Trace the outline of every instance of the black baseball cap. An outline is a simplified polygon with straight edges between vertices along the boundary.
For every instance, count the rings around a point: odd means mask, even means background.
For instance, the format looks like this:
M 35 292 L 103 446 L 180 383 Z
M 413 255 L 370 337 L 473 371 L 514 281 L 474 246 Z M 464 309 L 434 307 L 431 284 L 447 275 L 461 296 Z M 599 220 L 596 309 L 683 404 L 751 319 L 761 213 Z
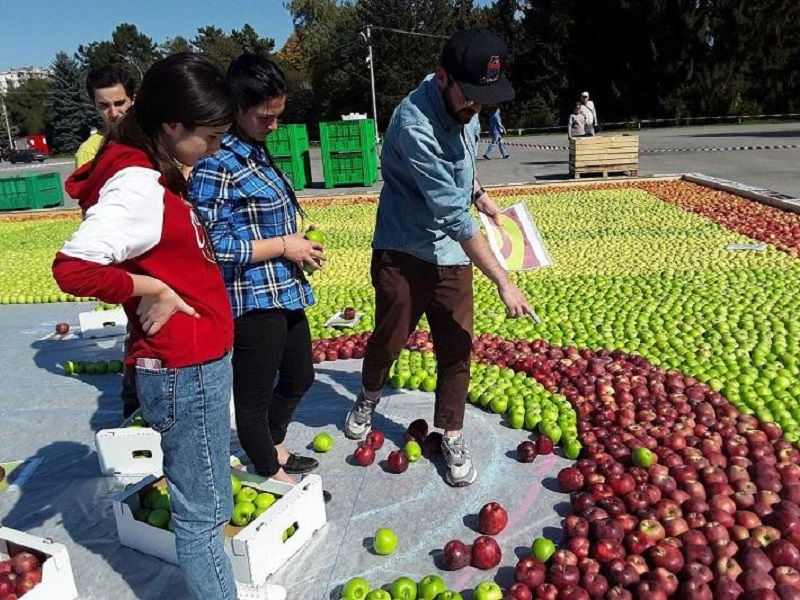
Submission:
M 515 99 L 515 92 L 504 72 L 507 60 L 507 49 L 502 40 L 491 32 L 481 29 L 464 29 L 456 32 L 445 45 L 441 55 L 440 64 L 451 77 L 457 81 L 467 99 L 482 104 L 495 104 Z

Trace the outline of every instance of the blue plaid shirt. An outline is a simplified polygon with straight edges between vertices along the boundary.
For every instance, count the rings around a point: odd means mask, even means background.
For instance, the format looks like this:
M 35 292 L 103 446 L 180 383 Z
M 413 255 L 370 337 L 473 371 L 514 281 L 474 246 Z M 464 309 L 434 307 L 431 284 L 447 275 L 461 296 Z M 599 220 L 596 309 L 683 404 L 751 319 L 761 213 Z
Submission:
M 301 269 L 290 260 L 283 257 L 252 263 L 252 241 L 297 233 L 297 212 L 291 200 L 288 181 L 280 176 L 263 146 L 247 143 L 230 134 L 224 134 L 219 152 L 196 163 L 189 184 L 190 197 L 206 222 L 226 284 L 235 318 L 251 310 L 279 308 L 289 310 L 303 309 L 314 303 L 313 292 Z

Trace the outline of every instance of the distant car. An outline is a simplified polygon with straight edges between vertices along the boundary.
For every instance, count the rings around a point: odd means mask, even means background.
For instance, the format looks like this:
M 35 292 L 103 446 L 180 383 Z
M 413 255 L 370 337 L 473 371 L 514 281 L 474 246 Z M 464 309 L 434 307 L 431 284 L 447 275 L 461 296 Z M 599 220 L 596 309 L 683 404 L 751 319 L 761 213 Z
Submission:
M 39 151 L 35 150 L 13 150 L 9 152 L 7 159 L 13 164 L 20 162 L 27 163 L 37 161 L 41 163 L 46 159 L 45 155 Z

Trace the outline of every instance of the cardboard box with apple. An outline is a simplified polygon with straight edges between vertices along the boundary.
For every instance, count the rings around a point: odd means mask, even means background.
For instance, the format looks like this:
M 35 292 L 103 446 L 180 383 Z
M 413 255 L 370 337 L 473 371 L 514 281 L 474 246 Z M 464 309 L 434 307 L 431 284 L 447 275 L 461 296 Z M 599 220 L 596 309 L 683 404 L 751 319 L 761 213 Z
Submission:
M 104 429 L 96 433 L 95 441 L 101 472 L 107 476 L 130 477 L 143 477 L 149 475 L 161 476 L 163 472 L 163 453 L 160 446 L 161 438 L 160 434 L 141 421 L 141 413 L 137 412 L 124 422 L 120 428 Z
M 235 578 L 242 583 L 262 583 L 310 540 L 327 522 L 322 490 L 322 481 L 318 475 L 308 475 L 296 485 L 285 484 L 233 469 L 232 473 L 246 485 L 259 491 L 270 492 L 279 498 L 269 509 L 244 527 L 226 526 L 224 531 L 226 551 L 232 562 Z M 177 564 L 174 532 L 137 520 L 135 516 L 143 507 L 143 499 L 153 487 L 166 486 L 165 479 L 148 476 L 118 495 L 112 503 L 120 542 L 126 546 Z M 295 529 L 289 537 L 284 535 L 291 527 Z
M 48 539 L 38 537 L 0 525 L 0 565 L 10 560 L 16 570 L 16 582 L 18 586 L 21 580 L 31 577 L 30 588 L 23 593 L 26 600 L 73 600 L 79 598 L 75 584 L 68 552 L 64 545 L 55 543 Z M 0 584 L 5 584 L 8 578 L 4 577 Z

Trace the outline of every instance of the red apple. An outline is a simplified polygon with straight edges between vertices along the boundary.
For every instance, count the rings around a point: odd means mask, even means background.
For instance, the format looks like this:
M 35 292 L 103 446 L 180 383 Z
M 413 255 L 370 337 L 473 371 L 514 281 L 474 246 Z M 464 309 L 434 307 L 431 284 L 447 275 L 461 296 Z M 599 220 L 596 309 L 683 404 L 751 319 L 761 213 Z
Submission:
M 584 486 L 584 476 L 580 470 L 574 467 L 568 467 L 561 470 L 558 474 L 557 478 L 560 489 L 566 493 L 577 492 Z
M 394 473 L 400 473 L 404 472 L 408 469 L 409 463 L 407 455 L 402 450 L 393 450 L 388 454 L 387 462 L 389 470 Z
M 375 459 L 375 451 L 372 446 L 365 444 L 357 447 L 353 454 L 354 461 L 358 465 L 364 467 L 371 465 Z
M 384 435 L 382 432 L 375 430 L 371 430 L 367 435 L 365 439 L 365 443 L 370 446 L 375 450 L 381 449 L 384 443 L 385 439 Z
M 444 546 L 443 553 L 443 560 L 444 568 L 451 571 L 460 569 L 470 564 L 471 560 L 471 547 L 459 540 L 451 540 Z
M 59 335 L 65 335 L 69 332 L 70 328 L 69 324 L 68 323 L 60 322 L 62 323 L 58 323 L 55 327 L 55 332 Z
M 497 502 L 490 502 L 483 506 L 479 513 L 479 519 L 478 530 L 485 535 L 495 535 L 505 529 L 508 523 L 508 515 L 505 509 Z
M 477 568 L 485 570 L 491 569 L 495 567 L 500 563 L 501 557 L 501 551 L 499 546 L 494 538 L 485 535 L 479 537 L 473 542 L 471 556 L 471 564 Z
M 544 582 L 546 571 L 546 567 L 543 562 L 533 557 L 525 557 L 520 559 L 515 567 L 514 574 L 515 581 L 524 584 L 532 590 Z

